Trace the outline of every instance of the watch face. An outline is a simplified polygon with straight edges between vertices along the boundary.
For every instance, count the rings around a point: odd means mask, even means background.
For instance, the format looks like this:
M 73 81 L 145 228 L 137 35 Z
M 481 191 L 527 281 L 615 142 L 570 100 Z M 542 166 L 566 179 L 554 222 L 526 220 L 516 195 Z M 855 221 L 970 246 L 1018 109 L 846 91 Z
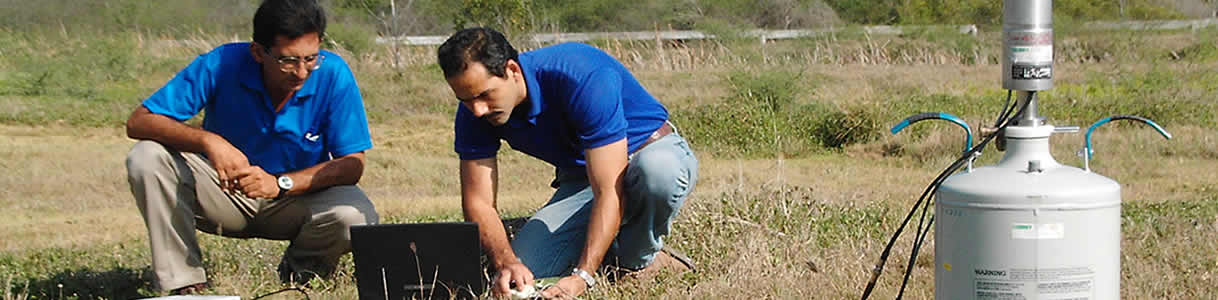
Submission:
M 294 183 L 292 179 L 289 177 L 285 176 L 281 176 L 277 178 L 278 186 L 282 189 L 289 190 L 293 187 Z

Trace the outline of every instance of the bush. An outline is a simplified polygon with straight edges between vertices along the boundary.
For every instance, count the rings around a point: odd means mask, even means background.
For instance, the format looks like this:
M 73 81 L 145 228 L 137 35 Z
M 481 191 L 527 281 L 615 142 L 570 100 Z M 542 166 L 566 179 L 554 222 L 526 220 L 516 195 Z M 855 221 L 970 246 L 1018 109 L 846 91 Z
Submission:
M 862 24 L 898 24 L 901 20 L 900 13 L 897 8 L 897 3 L 892 0 L 867 1 L 847 0 L 826 0 L 826 3 L 836 11 L 839 16 L 849 23 Z
M 325 46 L 330 47 L 335 45 L 339 48 L 350 52 L 357 57 L 374 50 L 377 45 L 375 40 L 376 36 L 375 31 L 373 28 L 351 23 L 336 23 L 328 26 L 326 34 L 328 41 Z
M 721 101 L 709 106 L 698 107 L 688 111 L 679 112 L 675 114 L 678 118 L 685 118 L 679 123 L 686 124 L 685 131 L 691 142 L 715 149 L 711 151 L 731 156 L 758 157 L 772 156 L 780 152 L 805 150 L 803 139 L 797 136 L 791 136 L 792 117 L 790 108 L 793 104 L 795 96 L 801 91 L 799 83 L 799 74 L 784 72 L 763 72 L 758 74 L 743 72 L 729 74 L 726 80 L 734 92 L 727 101 Z
M 508 36 L 513 36 L 518 32 L 530 32 L 535 28 L 532 16 L 533 6 L 531 1 L 519 0 L 460 0 L 459 10 L 451 16 L 454 31 L 468 27 L 477 26 L 483 26 L 496 28 Z
M 756 73 L 738 72 L 728 75 L 726 81 L 732 88 L 733 92 L 729 99 L 711 105 L 679 110 L 673 114 L 683 126 L 684 136 L 700 147 L 718 155 L 751 158 L 780 156 L 787 157 L 798 157 L 828 149 L 839 149 L 848 145 L 872 141 L 877 137 L 881 126 L 874 108 L 852 107 L 843 111 L 833 110 L 817 102 L 799 103 L 798 97 L 806 92 L 804 74 L 780 71 L 764 71 Z
M 865 143 L 877 139 L 882 126 L 874 108 L 860 107 L 855 107 L 840 111 L 834 111 L 823 114 L 816 123 L 812 133 L 824 148 L 840 149 L 848 145 Z

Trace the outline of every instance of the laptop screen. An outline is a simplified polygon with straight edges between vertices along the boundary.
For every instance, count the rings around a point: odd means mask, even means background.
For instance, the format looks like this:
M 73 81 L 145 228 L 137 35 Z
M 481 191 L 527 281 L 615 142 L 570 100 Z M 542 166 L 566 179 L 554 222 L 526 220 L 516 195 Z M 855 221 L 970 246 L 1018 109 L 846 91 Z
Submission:
M 481 249 L 476 222 L 455 222 L 447 223 L 379 224 L 350 227 L 358 293 L 361 300 L 382 299 L 427 299 L 476 298 L 483 294 L 487 284 L 486 275 L 481 265 Z

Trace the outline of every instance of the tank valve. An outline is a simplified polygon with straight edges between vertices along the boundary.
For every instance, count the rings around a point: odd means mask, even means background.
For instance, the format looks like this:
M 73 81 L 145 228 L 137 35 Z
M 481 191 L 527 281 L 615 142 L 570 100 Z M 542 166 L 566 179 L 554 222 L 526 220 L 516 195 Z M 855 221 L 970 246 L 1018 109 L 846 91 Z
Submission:
M 1078 154 L 1083 157 L 1084 163 L 1084 170 L 1090 173 L 1089 162 L 1094 153 L 1091 141 L 1092 133 L 1096 128 L 1111 121 L 1120 120 L 1129 120 L 1138 121 L 1148 125 L 1154 129 L 1166 139 L 1171 139 L 1172 135 L 1152 120 L 1142 117 L 1134 115 L 1115 115 L 1099 120 L 1090 126 L 1085 135 L 1085 148 Z

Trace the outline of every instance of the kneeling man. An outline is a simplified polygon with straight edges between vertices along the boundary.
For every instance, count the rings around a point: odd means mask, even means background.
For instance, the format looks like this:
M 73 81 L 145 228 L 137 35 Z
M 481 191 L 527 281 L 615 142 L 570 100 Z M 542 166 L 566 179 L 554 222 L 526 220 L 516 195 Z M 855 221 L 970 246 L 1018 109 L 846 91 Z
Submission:
M 621 63 L 604 52 L 586 44 L 566 43 L 518 54 L 501 33 L 485 28 L 470 28 L 455 33 L 438 50 L 438 60 L 446 79 L 460 103 L 455 119 L 455 150 L 460 158 L 460 173 L 463 211 L 466 219 L 479 224 L 482 242 L 497 273 L 491 289 L 498 295 L 506 294 L 513 284 L 519 289 L 533 285 L 533 278 L 563 276 L 556 285 L 542 292 L 545 297 L 573 297 L 581 295 L 597 281 L 593 275 L 603 262 L 631 270 L 651 269 L 659 266 L 684 266 L 664 251 L 662 239 L 697 180 L 698 161 L 684 139 L 675 131 L 665 107 L 649 94 Z M 496 209 L 498 179 L 496 155 L 502 139 L 513 148 L 556 166 L 553 197 L 526 223 L 510 244 Z

